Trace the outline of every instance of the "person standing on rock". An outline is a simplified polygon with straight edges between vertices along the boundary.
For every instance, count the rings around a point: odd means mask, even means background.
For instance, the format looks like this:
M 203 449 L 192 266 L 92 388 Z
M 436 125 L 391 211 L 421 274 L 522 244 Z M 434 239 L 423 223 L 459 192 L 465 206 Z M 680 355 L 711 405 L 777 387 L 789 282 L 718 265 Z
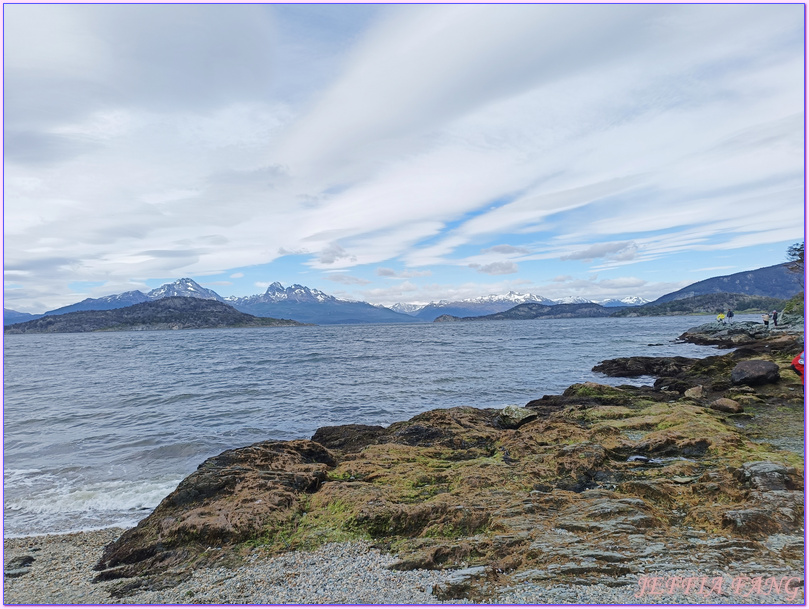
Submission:
M 777 310 L 773 310 L 772 314 L 771 314 L 773 325 L 773 326 L 777 328 L 777 322 L 778 314 Z
M 716 317 L 718 323 L 724 325 L 725 321 L 725 314 L 721 312 Z
M 765 313 L 763 314 L 762 315 L 762 320 L 767 330 L 769 327 L 770 316 L 766 313 Z
M 728 309 L 728 311 L 726 315 L 726 318 L 728 323 L 732 323 L 734 315 L 734 313 L 732 309 Z

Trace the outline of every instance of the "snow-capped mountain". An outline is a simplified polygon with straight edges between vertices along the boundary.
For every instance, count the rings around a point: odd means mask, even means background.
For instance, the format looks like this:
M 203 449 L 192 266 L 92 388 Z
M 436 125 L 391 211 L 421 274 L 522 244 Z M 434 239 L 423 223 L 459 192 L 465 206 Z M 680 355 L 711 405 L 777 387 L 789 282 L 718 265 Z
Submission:
M 89 298 L 77 303 L 46 312 L 44 315 L 58 315 L 76 311 L 99 310 L 108 310 L 121 308 L 149 301 L 150 299 L 147 295 L 138 290 L 134 290 L 114 295 L 110 295 L 99 298 Z
M 636 296 L 630 296 L 620 299 L 609 299 L 597 301 L 600 304 L 605 307 L 634 306 L 641 306 L 650 302 L 650 301 L 644 298 Z
M 312 289 L 296 283 L 286 288 L 279 282 L 273 282 L 263 294 L 245 297 L 229 297 L 225 301 L 239 311 L 262 317 L 272 317 L 318 324 L 357 323 L 396 323 L 417 321 L 411 317 L 401 314 L 384 307 L 376 307 L 364 302 L 342 300 L 316 289 Z
M 147 293 L 146 296 L 151 300 L 155 300 L 167 297 L 177 296 L 184 297 L 191 297 L 221 301 L 225 301 L 221 296 L 212 290 L 203 287 L 190 278 L 182 278 L 172 283 L 165 284 Z
M 427 305 L 420 304 L 396 303 L 388 308 L 396 312 L 410 315 L 414 315 L 421 309 Z M 383 305 L 374 305 L 380 307 Z
M 590 304 L 594 303 L 599 304 L 598 302 L 590 299 L 579 297 L 568 296 L 554 301 L 555 304 Z
M 239 311 L 262 317 L 279 318 L 317 324 L 356 323 L 397 323 L 418 321 L 412 317 L 395 312 L 384 307 L 376 307 L 364 302 L 340 300 L 321 291 L 297 284 L 285 288 L 280 282 L 273 282 L 263 294 L 241 297 L 222 297 L 214 291 L 203 287 L 190 278 L 183 278 L 171 283 L 165 284 L 147 293 L 136 291 L 87 300 L 46 313 L 56 315 L 74 311 L 115 309 L 172 296 L 190 297 L 214 300 L 226 303 Z
M 412 312 L 408 313 L 419 319 L 430 321 L 441 315 L 451 315 L 459 317 L 487 315 L 502 312 L 520 304 L 529 303 L 536 303 L 550 305 L 555 304 L 554 301 L 538 295 L 530 294 L 523 294 L 511 291 L 506 294 L 499 295 L 493 294 L 486 296 L 455 301 L 442 300 L 437 302 L 433 302 Z M 398 303 L 394 307 L 404 307 L 404 303 Z

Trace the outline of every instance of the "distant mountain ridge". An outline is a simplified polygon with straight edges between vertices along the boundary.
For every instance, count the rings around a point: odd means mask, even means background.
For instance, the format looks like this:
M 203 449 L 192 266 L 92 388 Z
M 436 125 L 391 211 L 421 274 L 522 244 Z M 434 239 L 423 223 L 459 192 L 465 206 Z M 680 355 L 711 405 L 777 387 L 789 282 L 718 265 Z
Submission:
M 650 302 L 640 297 L 632 296 L 621 299 L 609 299 L 598 301 L 577 297 L 570 297 L 554 300 L 535 294 L 523 294 L 511 291 L 506 294 L 500 295 L 492 294 L 484 297 L 464 299 L 457 301 L 442 300 L 424 305 L 416 305 L 404 303 L 397 303 L 389 308 L 395 311 L 405 313 L 426 321 L 432 321 L 437 317 L 443 315 L 458 317 L 481 316 L 494 314 L 506 311 L 519 304 L 533 303 L 550 306 L 560 304 L 598 304 L 605 307 L 618 307 L 637 306 Z
M 608 308 L 595 303 L 572 303 L 548 305 L 536 303 L 525 303 L 516 306 L 506 311 L 488 315 L 461 318 L 449 315 L 441 315 L 433 321 L 438 322 L 490 321 L 504 320 L 558 319 L 589 317 L 608 317 L 615 312 Z
M 227 304 L 211 299 L 183 296 L 170 296 L 115 309 L 80 311 L 44 316 L 34 320 L 3 327 L 6 334 L 95 332 L 102 331 L 133 331 L 261 327 L 302 326 L 299 322 L 281 319 L 261 318 L 242 313 Z
M 137 290 L 98 298 L 91 298 L 35 316 L 27 314 L 4 309 L 4 324 L 27 321 L 45 316 L 61 315 L 82 311 L 100 311 L 113 310 L 170 297 L 188 297 L 225 303 L 240 312 L 258 317 L 290 319 L 304 323 L 325 324 L 354 323 L 414 323 L 419 321 L 410 316 L 361 302 L 341 300 L 318 290 L 295 284 L 286 288 L 279 282 L 272 283 L 263 294 L 241 297 L 224 298 L 212 290 L 205 288 L 190 278 L 181 278 L 174 282 L 165 284 L 146 293 Z
M 306 323 L 327 324 L 352 323 L 401 323 L 430 322 L 442 315 L 461 317 L 476 317 L 504 312 L 520 304 L 540 304 L 548 306 L 563 304 L 597 304 L 606 308 L 644 307 L 711 293 L 726 293 L 787 299 L 802 291 L 797 275 L 786 268 L 786 263 L 704 280 L 663 296 L 652 302 L 636 296 L 596 301 L 577 297 L 552 300 L 539 295 L 513 292 L 455 301 L 444 300 L 423 305 L 400 303 L 388 307 L 357 301 L 342 300 L 318 290 L 295 284 L 286 288 L 279 282 L 271 283 L 263 294 L 241 297 L 222 297 L 214 291 L 203 287 L 190 278 L 183 278 L 145 293 L 137 290 L 96 298 L 89 298 L 77 303 L 49 311 L 41 315 L 33 315 L 4 308 L 4 324 L 28 321 L 47 315 L 58 315 L 77 311 L 117 309 L 170 296 L 191 297 L 227 303 L 239 311 L 256 316 L 292 319 Z

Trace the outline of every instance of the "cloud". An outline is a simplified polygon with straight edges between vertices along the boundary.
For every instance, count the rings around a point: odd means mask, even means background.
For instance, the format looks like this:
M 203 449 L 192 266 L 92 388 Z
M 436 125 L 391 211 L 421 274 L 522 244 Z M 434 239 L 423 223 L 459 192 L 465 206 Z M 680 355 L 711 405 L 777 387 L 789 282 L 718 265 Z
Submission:
M 343 274 L 330 274 L 324 278 L 330 281 L 347 285 L 366 285 L 372 282 L 368 280 Z
M 336 243 L 331 243 L 321 251 L 317 261 L 323 264 L 332 264 L 341 259 L 347 259 L 351 260 L 353 257 L 342 247 Z
M 560 260 L 583 260 L 589 262 L 596 258 L 609 258 L 613 260 L 626 260 L 634 258 L 638 248 L 636 244 L 632 242 L 619 242 L 615 243 L 601 243 L 593 245 L 582 250 L 575 251 L 567 255 L 560 256 Z
M 244 273 L 240 272 L 235 273 L 231 274 L 230 273 L 229 277 L 235 279 L 242 278 L 244 277 Z
M 481 273 L 502 258 L 514 257 L 523 275 L 559 276 L 572 271 L 564 262 L 593 260 L 597 270 L 655 264 L 660 269 L 695 251 L 704 252 L 707 267 L 724 251 L 801 239 L 803 220 L 804 22 L 800 5 L 413 5 L 381 6 L 203 5 L 41 5 L 7 5 L 4 38 L 5 152 L 4 233 L 7 271 L 30 271 L 14 303 L 62 301 L 72 281 L 144 282 L 154 277 L 191 276 L 270 264 L 282 256 L 308 256 L 297 269 L 409 268 L 391 277 L 477 264 Z
M 410 278 L 431 276 L 432 272 L 428 270 L 420 271 L 412 270 L 408 270 L 397 272 L 393 269 L 382 267 L 378 267 L 376 271 L 377 275 L 382 277 L 401 278 Z
M 518 266 L 512 262 L 494 262 L 492 263 L 483 265 L 475 264 L 470 264 L 470 268 L 475 268 L 478 272 L 493 275 L 498 275 L 513 274 L 518 272 Z
M 486 248 L 481 250 L 481 253 L 521 254 L 528 254 L 532 251 L 526 248 L 513 246 L 505 244 Z

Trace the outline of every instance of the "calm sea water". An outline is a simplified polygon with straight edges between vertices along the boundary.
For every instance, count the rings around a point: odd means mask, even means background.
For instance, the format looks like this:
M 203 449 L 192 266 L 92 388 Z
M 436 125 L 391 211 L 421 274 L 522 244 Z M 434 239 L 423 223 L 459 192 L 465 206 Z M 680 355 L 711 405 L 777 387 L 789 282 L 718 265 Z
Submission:
M 671 317 L 667 318 L 593 319 L 402 325 L 355 325 L 289 328 L 4 336 L 4 536 L 12 536 L 82 530 L 113 525 L 133 526 L 203 460 L 222 451 L 264 440 L 309 438 L 319 426 L 355 423 L 387 425 L 430 409 L 458 406 L 502 407 L 557 393 L 576 382 L 649 383 L 652 379 L 609 379 L 590 371 L 602 359 L 633 355 L 703 356 L 719 352 L 714 348 L 671 343 L 680 333 L 711 318 Z

